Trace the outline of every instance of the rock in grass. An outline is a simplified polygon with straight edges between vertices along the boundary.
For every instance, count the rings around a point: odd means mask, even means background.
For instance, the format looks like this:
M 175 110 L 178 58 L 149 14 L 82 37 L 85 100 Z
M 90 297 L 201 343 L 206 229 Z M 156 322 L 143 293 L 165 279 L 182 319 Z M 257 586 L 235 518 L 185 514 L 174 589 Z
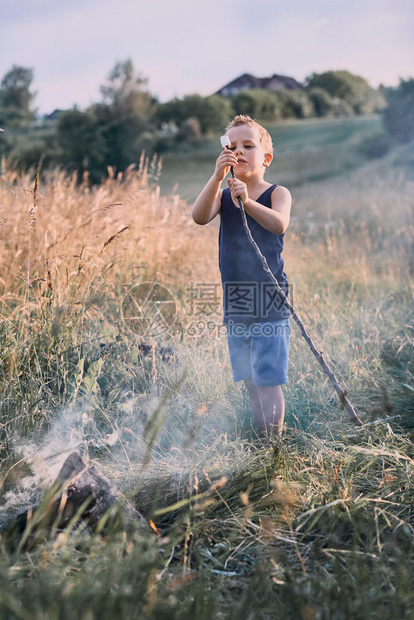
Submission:
M 39 504 L 10 518 L 2 528 L 1 537 L 12 546 L 24 548 L 32 547 L 36 542 L 50 538 L 51 533 L 55 534 L 69 526 L 82 525 L 92 531 L 101 531 L 109 526 L 116 527 L 129 528 L 142 517 L 124 497 L 112 482 L 96 466 L 87 466 L 77 453 L 72 453 L 65 461 L 56 479 Z

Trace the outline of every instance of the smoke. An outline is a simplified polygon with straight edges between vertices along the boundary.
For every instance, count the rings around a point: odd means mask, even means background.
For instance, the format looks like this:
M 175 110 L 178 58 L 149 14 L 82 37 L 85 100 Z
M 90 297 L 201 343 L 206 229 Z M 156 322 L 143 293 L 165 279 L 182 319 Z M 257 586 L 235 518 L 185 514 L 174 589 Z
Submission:
M 11 509 L 23 508 L 34 503 L 40 491 L 48 487 L 56 478 L 65 460 L 72 452 L 77 451 L 84 458 L 88 458 L 88 454 L 91 447 L 97 448 L 107 445 L 115 445 L 120 438 L 116 428 L 106 435 L 100 433 L 92 415 L 79 407 L 66 408 L 58 413 L 51 427 L 45 435 L 39 437 L 37 432 L 33 433 L 26 442 L 16 441 L 14 448 L 15 455 L 26 463 L 32 473 L 19 479 L 15 488 L 6 492 L 3 497 L 3 503 L 0 507 L 0 512 L 7 512 Z
M 26 441 L 16 440 L 13 450 L 18 459 L 23 459 L 30 468 L 30 475 L 25 475 L 13 483 L 13 488 L 4 493 L 0 510 L 4 513 L 33 505 L 42 493 L 56 478 L 65 460 L 75 450 L 86 463 L 95 462 L 123 490 L 138 484 L 141 479 L 157 478 L 160 473 L 183 474 L 198 465 L 208 463 L 211 445 L 215 445 L 215 452 L 228 450 L 227 440 L 221 443 L 220 437 L 237 437 L 236 421 L 238 414 L 221 369 L 203 368 L 205 360 L 197 360 L 194 376 L 182 374 L 182 369 L 175 368 L 176 375 L 170 378 L 160 373 L 152 387 L 144 392 L 124 394 L 109 413 L 82 400 L 57 412 L 46 434 L 43 429 L 34 431 Z M 203 384 L 204 397 L 201 391 L 198 381 Z M 206 383 L 205 376 L 211 383 L 211 387 Z M 219 385 L 221 394 L 216 393 Z M 179 381 L 185 375 L 186 380 Z
M 20 446 L 20 452 L 31 466 L 34 475 L 41 486 L 45 486 L 51 483 L 56 476 L 63 462 L 70 452 L 79 449 L 82 445 L 84 440 L 83 431 L 84 424 L 80 425 L 77 419 L 80 415 L 74 415 L 69 409 L 59 414 L 52 427 L 46 434 L 39 444 L 30 441 L 26 444 Z

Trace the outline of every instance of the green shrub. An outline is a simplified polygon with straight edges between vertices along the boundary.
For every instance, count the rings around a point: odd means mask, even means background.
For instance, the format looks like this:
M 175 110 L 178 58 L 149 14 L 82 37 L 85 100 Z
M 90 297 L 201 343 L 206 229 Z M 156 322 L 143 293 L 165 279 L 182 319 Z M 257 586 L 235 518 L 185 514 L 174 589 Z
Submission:
M 335 111 L 335 105 L 334 101 L 327 91 L 320 87 L 317 87 L 309 89 L 308 93 L 311 100 L 313 104 L 315 110 L 316 116 L 321 117 L 334 115 Z
M 321 74 L 313 73 L 307 80 L 308 88 L 322 88 L 333 98 L 337 98 L 347 103 L 355 114 L 368 114 L 379 110 L 384 107 L 384 99 L 381 92 L 372 88 L 365 79 L 348 71 L 328 71 Z
M 408 143 L 414 140 L 414 78 L 406 80 L 401 80 L 398 87 L 387 91 L 386 96 L 388 106 L 383 113 L 383 120 L 386 131 L 397 141 L 401 143 Z
M 304 89 L 303 91 L 296 90 L 286 90 L 284 91 L 280 91 L 280 94 L 283 95 L 284 103 L 284 118 L 300 118 L 298 119 L 309 118 L 315 116 L 315 108 L 312 100 Z
M 274 93 L 261 89 L 257 88 L 240 92 L 231 99 L 235 114 L 246 114 L 254 118 L 264 121 L 272 121 L 281 119 L 283 116 L 283 110 L 281 101 Z
M 389 151 L 391 146 L 391 142 L 389 137 L 385 132 L 381 132 L 364 140 L 361 144 L 359 148 L 360 153 L 368 159 L 377 159 L 382 157 L 386 155 Z
M 229 100 L 217 95 L 205 97 L 195 94 L 186 96 L 182 99 L 174 99 L 166 103 L 159 106 L 156 116 L 157 123 L 160 125 L 167 123 L 175 122 L 179 128 L 191 118 L 197 119 L 202 133 L 219 132 L 227 124 L 233 113 L 232 105 Z

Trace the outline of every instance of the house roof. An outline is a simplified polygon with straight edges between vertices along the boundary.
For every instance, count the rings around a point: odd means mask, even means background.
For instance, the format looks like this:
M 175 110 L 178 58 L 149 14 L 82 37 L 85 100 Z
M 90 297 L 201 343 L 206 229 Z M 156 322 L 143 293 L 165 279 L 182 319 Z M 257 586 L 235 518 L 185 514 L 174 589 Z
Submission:
M 63 110 L 59 109 L 55 109 L 52 113 L 44 115 L 44 119 L 48 121 L 52 121 L 57 120 L 59 116 L 63 113 Z
M 279 90 L 283 89 L 298 90 L 304 87 L 292 77 L 275 74 L 270 77 L 259 78 L 250 74 L 245 73 L 224 86 L 216 93 L 226 97 L 236 94 L 241 91 L 256 88 L 261 88 L 267 90 Z

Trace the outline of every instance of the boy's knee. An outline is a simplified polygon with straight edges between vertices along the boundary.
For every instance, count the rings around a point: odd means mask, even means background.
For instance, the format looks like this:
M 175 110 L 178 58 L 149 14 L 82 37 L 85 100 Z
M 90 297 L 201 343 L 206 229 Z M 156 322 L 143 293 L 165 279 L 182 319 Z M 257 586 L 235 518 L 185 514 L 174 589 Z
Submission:
M 257 389 L 256 388 L 256 387 L 252 380 L 252 378 L 247 378 L 249 379 L 245 379 L 244 382 L 245 385 L 249 391 Z

